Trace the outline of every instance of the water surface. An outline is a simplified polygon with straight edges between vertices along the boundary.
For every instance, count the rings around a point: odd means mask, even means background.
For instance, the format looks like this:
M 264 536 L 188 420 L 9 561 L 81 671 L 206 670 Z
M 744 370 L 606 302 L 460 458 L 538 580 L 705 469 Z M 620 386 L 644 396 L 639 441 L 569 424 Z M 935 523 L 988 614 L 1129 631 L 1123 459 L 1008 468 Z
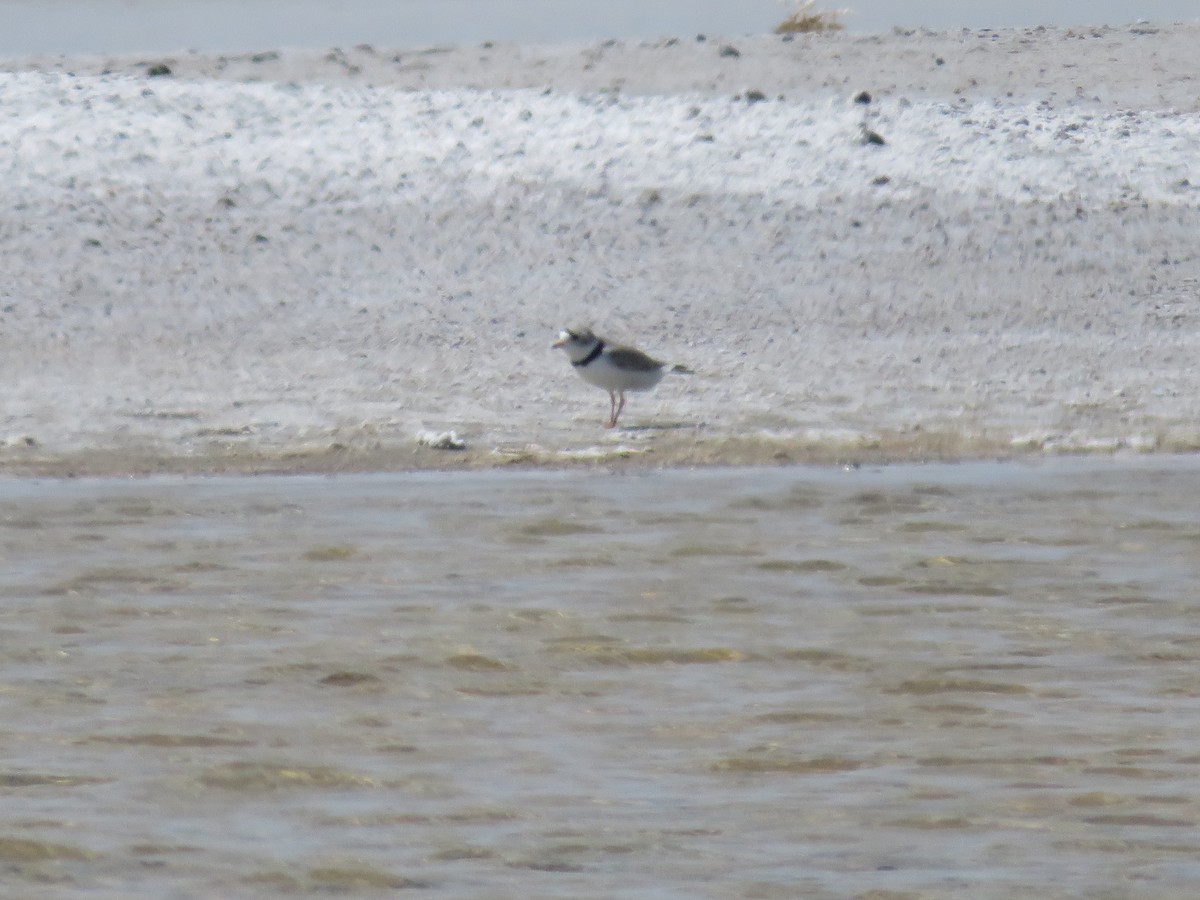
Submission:
M 0 0 L 0 55 L 58 54 L 69 55 L 175 51 L 234 52 L 268 49 L 350 47 L 363 42 L 382 47 L 475 43 L 487 40 L 530 42 L 624 38 L 690 37 L 698 33 L 727 36 L 768 33 L 796 5 L 772 0 L 657 0 L 651 4 L 637 0 L 373 0 L 289 0 L 285 5 L 275 0 Z M 851 31 L 880 34 L 896 27 L 956 28 L 1123 25 L 1143 19 L 1162 23 L 1197 20 L 1195 0 L 1095 0 L 1083 6 L 1074 0 L 1017 0 L 963 3 L 958 0 L 858 0 L 818 2 L 813 9 L 824 11 L 848 10 L 839 20 Z
M 0 892 L 7 896 L 179 897 L 391 893 L 403 888 L 438 897 L 847 897 L 1170 896 L 1200 883 L 1200 601 L 1200 462 L 1150 457 L 1144 460 L 596 474 L 574 472 L 0 482 Z

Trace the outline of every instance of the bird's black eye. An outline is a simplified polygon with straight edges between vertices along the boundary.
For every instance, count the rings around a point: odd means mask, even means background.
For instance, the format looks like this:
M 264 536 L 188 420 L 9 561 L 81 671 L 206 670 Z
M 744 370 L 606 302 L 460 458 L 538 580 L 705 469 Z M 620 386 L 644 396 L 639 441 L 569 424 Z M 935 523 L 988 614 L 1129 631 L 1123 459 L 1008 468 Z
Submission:
M 567 330 L 567 334 L 570 340 L 575 341 L 579 340 L 579 335 L 571 330 Z

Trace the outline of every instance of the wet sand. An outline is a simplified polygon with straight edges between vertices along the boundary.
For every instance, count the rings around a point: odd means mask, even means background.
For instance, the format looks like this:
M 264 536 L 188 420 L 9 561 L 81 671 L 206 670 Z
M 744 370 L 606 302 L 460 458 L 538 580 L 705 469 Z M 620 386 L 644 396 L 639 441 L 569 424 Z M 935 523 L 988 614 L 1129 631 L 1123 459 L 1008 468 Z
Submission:
M 336 443 L 328 448 L 270 450 L 233 445 L 210 446 L 201 453 L 187 457 L 132 450 L 85 450 L 68 454 L 48 454 L 35 447 L 13 448 L 4 460 L 6 474 L 22 477 L 106 477 L 162 475 L 227 475 L 360 474 L 376 472 L 515 470 L 544 469 L 586 470 L 599 467 L 611 472 L 633 472 L 649 469 L 814 465 L 857 466 L 884 463 L 1019 459 L 1030 455 L 1028 448 L 1014 448 L 987 441 L 965 439 L 958 434 L 881 436 L 875 440 L 844 443 L 783 436 L 707 437 L 691 427 L 660 431 L 649 425 L 619 436 L 607 444 L 557 448 L 521 443 L 457 450 L 436 449 L 416 443 L 385 447 L 361 448 Z M 1125 456 L 1129 451 L 1116 445 L 1070 452 L 1070 456 Z
M 936 32 L 573 44 L 266 52 L 250 54 L 7 61 L 0 74 L 6 203 L 14 210 L 0 247 L 7 278 L 0 304 L 0 471 L 25 474 L 386 470 L 534 465 L 671 465 L 1008 457 L 1073 452 L 1189 452 L 1200 448 L 1200 370 L 1193 364 L 1200 320 L 1189 311 L 1200 281 L 1200 176 L 1195 163 L 1200 120 L 1193 61 L 1197 25 Z M 581 323 L 698 371 L 631 400 L 621 430 L 604 431 L 605 394 L 579 381 L 549 344 L 562 326 Z M 455 431 L 468 445 L 463 453 L 418 447 L 421 436 Z M 887 143 L 862 143 L 866 127 Z

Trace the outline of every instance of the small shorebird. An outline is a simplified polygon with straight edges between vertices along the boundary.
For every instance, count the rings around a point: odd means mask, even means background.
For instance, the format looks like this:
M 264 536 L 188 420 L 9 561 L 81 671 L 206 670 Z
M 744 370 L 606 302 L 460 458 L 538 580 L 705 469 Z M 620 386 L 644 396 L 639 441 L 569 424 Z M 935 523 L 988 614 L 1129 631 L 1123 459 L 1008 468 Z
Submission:
M 564 350 L 574 368 L 585 381 L 608 391 L 610 396 L 610 417 L 605 427 L 614 428 L 626 401 L 625 391 L 642 391 L 652 389 L 666 373 L 693 374 L 692 370 L 680 365 L 668 368 L 667 364 L 653 358 L 633 347 L 610 343 L 598 337 L 588 328 L 562 331 L 552 348 Z

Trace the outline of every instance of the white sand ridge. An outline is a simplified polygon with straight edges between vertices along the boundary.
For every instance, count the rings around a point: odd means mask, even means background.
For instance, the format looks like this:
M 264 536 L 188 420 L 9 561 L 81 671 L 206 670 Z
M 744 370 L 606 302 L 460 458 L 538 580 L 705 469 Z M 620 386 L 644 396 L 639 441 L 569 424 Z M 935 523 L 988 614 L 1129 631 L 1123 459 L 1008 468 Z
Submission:
M 24 61 L 0 76 L 0 143 L 6 158 L 5 288 L 0 311 L 8 465 L 108 450 L 201 461 L 232 452 L 271 456 L 334 447 L 373 453 L 379 465 L 408 465 L 418 432 L 457 430 L 473 448 L 536 445 L 551 462 L 556 452 L 638 439 L 666 458 L 741 458 L 731 444 L 761 446 L 746 458 L 850 452 L 993 452 L 1013 446 L 1191 448 L 1199 443 L 1194 302 L 1200 278 L 1194 239 L 1200 219 L 1200 107 L 1189 62 L 1200 28 L 1126 29 L 737 39 L 739 57 L 720 56 L 721 42 L 461 48 L 441 53 L 367 50 L 165 59 L 172 76 L 146 78 L 147 60 Z M 563 324 L 583 322 L 702 372 L 631 403 L 628 423 L 652 427 L 606 438 L 597 426 L 601 397 L 573 378 L 547 344 Z M 882 147 L 861 144 L 863 121 L 887 140 Z M 847 99 L 861 87 L 874 95 L 866 107 Z

